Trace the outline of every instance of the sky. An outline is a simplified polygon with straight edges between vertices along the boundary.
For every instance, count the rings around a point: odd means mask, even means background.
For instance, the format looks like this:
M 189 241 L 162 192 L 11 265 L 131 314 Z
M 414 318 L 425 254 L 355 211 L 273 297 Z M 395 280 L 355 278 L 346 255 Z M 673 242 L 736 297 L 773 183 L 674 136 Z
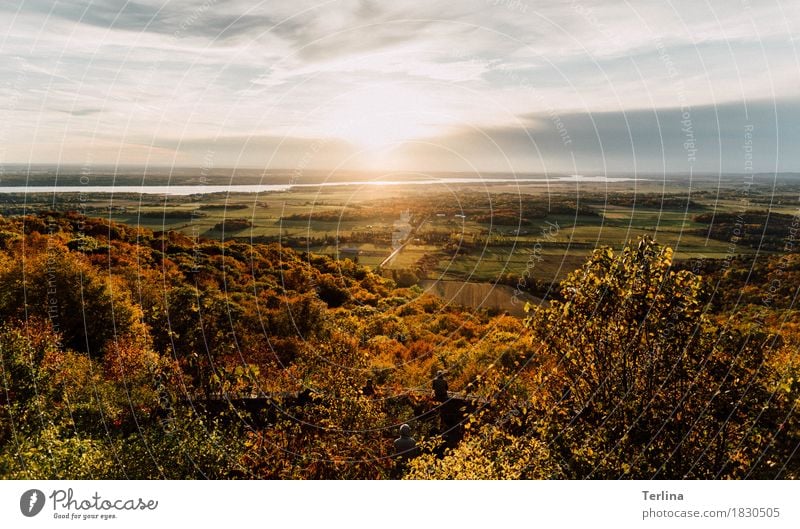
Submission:
M 599 175 L 618 173 L 730 173 L 800 171 L 800 1 L 503 0 L 293 1 L 197 0 L 13 0 L 0 3 L 0 163 L 212 167 L 305 170 L 524 172 Z

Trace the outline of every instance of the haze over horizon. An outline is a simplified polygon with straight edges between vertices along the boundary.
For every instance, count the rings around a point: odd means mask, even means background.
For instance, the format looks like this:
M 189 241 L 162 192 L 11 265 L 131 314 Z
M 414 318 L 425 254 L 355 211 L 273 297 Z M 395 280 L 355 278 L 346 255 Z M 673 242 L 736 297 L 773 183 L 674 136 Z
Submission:
M 54 3 L 37 0 L 0 4 L 0 163 L 225 167 L 319 170 L 479 171 L 584 174 L 637 173 L 739 173 L 799 171 L 800 63 L 797 52 L 800 4 L 787 2 L 691 2 L 557 1 L 486 0 L 441 4 L 415 0 L 392 6 L 369 1 L 271 2 L 220 0 L 187 3 L 162 0 L 66 0 Z

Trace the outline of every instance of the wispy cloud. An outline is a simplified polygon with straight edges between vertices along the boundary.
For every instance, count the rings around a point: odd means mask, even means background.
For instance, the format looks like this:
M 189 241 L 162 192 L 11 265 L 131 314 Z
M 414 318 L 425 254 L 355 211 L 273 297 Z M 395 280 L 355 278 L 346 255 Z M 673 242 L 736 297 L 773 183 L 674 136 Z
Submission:
M 393 163 L 448 167 L 453 149 L 482 167 L 541 169 L 542 158 L 552 167 L 569 167 L 575 154 L 585 166 L 628 168 L 648 168 L 681 167 L 683 154 L 669 130 L 664 150 L 652 150 L 658 127 L 643 115 L 665 118 L 684 107 L 692 109 L 698 134 L 714 138 L 707 124 L 746 106 L 762 117 L 774 101 L 784 118 L 770 130 L 766 120 L 757 128 L 764 144 L 784 145 L 780 138 L 792 137 L 784 116 L 795 116 L 800 75 L 796 37 L 800 23 L 799 3 L 655 1 L 591 0 L 434 2 L 415 0 L 394 3 L 363 0 L 256 2 L 245 0 L 199 0 L 190 3 L 165 0 L 28 0 L 0 5 L 0 92 L 7 104 L 0 106 L 0 119 L 15 132 L 4 153 L 7 161 L 57 162 L 95 147 L 102 162 L 146 163 L 148 145 L 160 157 L 188 163 L 210 147 L 229 163 L 288 163 L 336 130 L 329 121 L 357 108 L 353 100 L 365 96 L 371 113 L 378 104 L 417 120 L 418 142 L 391 151 Z M 348 137 L 330 139 L 314 160 L 322 166 L 353 162 L 357 147 L 345 148 Z M 555 114 L 574 131 L 574 153 L 540 135 Z M 265 138 L 280 138 L 295 154 L 264 159 L 259 151 L 275 150 Z M 740 121 L 721 119 L 718 134 L 737 139 Z M 777 166 L 796 169 L 800 163 L 793 151 L 781 151 Z M 494 158 L 496 147 L 484 149 L 476 138 L 494 137 L 508 159 Z M 603 149 L 582 134 L 592 130 L 590 115 L 603 134 Z M 392 94 L 420 99 L 420 111 L 392 100 Z M 618 130 L 621 116 L 630 117 L 631 130 Z M 527 136 L 532 129 L 538 136 L 539 156 Z M 696 163 L 713 170 L 713 162 Z M 373 90 L 385 90 L 383 100 Z

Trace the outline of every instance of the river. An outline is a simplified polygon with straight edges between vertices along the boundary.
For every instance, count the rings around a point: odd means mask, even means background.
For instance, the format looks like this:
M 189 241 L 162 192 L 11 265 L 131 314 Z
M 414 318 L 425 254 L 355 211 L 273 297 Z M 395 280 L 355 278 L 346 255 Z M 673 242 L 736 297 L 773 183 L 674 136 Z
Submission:
M 614 183 L 638 180 L 634 178 L 624 178 L 574 175 L 552 178 L 440 178 L 413 180 L 330 182 L 310 184 L 222 185 L 203 185 L 103 186 L 38 186 L 34 185 L 24 186 L 0 186 L 0 194 L 14 194 L 53 193 L 66 194 L 71 193 L 98 194 L 96 193 L 119 194 L 175 195 L 180 196 L 199 194 L 226 193 L 252 193 L 283 192 L 294 189 L 345 186 L 396 186 L 439 185 L 446 186 L 456 184 L 481 184 L 485 185 L 496 184 L 543 185 L 574 182 L 601 183 Z

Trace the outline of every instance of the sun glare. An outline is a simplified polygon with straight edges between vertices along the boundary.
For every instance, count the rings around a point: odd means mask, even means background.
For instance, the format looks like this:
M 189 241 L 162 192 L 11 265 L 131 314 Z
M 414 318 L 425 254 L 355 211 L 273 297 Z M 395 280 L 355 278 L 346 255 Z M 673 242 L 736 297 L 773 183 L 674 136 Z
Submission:
M 345 94 L 334 100 L 327 120 L 327 133 L 333 136 L 339 137 L 361 148 L 375 150 L 391 148 L 400 142 L 432 135 L 434 131 L 433 121 L 435 117 L 434 106 L 430 97 L 420 90 L 394 84 L 379 84 L 368 86 Z

